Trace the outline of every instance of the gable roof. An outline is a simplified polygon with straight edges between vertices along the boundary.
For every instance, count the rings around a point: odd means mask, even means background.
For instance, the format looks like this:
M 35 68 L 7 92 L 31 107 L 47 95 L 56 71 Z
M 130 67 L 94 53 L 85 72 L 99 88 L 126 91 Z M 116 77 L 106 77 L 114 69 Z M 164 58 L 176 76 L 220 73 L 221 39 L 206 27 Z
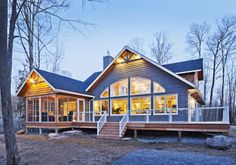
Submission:
M 180 62 L 168 64 L 162 65 L 164 67 L 168 69 L 177 74 L 186 73 L 194 72 L 198 71 L 202 71 L 203 69 L 203 59 L 201 58 L 199 59 L 190 60 L 186 61 Z
M 103 74 L 104 75 L 106 71 L 110 68 L 117 59 L 121 56 L 123 52 L 127 50 L 135 54 L 137 54 L 142 58 L 155 66 L 166 72 L 180 80 L 188 85 L 193 88 L 196 88 L 196 86 L 192 83 L 178 75 L 172 71 L 161 65 L 157 63 L 151 59 L 134 50 L 127 46 L 125 46 L 114 59 L 99 75 L 86 89 L 87 92 Z
M 18 95 L 21 90 L 32 73 L 33 72 L 35 72 L 45 80 L 52 89 L 56 92 L 60 92 L 73 94 L 86 96 L 89 97 L 94 97 L 90 95 L 85 91 L 86 87 L 86 84 L 85 86 L 84 82 L 67 77 L 57 74 L 38 69 L 33 69 L 25 81 L 22 85 L 20 89 L 18 90 L 17 95 Z

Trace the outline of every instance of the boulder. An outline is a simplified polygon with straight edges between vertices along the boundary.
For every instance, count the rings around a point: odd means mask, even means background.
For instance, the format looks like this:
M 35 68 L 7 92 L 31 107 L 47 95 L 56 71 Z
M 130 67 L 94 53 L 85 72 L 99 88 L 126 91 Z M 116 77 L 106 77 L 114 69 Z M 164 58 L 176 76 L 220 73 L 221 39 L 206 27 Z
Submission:
M 16 132 L 16 135 L 25 134 L 26 132 L 26 130 L 20 130 Z
M 49 133 L 48 136 L 50 138 L 58 137 L 60 135 L 56 133 Z
M 78 130 L 72 130 L 70 131 L 64 131 L 62 134 L 66 136 L 74 136 L 78 135 L 82 133 L 82 131 Z
M 133 139 L 130 137 L 125 137 L 121 139 L 124 141 L 129 141 Z
M 224 149 L 235 148 L 236 146 L 236 139 L 234 138 L 229 137 L 221 135 L 217 136 L 212 137 L 214 138 L 208 138 L 206 139 L 206 143 L 207 147 L 217 149 L 226 150 Z

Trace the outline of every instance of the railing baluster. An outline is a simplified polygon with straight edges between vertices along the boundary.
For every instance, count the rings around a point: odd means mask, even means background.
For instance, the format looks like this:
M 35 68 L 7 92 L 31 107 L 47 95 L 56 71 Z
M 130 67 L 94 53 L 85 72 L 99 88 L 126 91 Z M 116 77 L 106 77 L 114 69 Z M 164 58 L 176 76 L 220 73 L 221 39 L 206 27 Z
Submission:
M 195 121 L 198 122 L 199 122 L 199 108 L 195 108 L 196 115 L 195 116 Z
M 171 124 L 172 120 L 172 109 L 169 109 L 169 121 Z M 167 108 L 167 110 L 168 110 L 168 109 Z

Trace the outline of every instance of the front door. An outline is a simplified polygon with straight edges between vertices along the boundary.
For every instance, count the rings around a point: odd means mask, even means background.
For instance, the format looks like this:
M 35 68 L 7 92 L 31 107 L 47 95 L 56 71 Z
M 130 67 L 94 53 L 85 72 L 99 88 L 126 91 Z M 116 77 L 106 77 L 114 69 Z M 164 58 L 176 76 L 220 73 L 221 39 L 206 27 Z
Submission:
M 78 99 L 78 106 L 77 113 L 78 111 L 77 116 L 77 120 L 78 122 L 82 122 L 85 121 L 85 100 L 83 99 Z

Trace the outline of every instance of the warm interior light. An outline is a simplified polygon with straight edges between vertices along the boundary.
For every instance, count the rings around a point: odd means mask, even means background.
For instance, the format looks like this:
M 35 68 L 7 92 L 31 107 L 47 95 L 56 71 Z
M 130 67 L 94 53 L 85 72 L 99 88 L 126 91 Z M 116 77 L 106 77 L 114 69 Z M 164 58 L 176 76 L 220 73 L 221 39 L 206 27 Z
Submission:
M 124 61 L 120 58 L 118 58 L 117 61 L 119 63 L 123 62 Z
M 33 84 L 37 82 L 32 78 L 29 79 L 29 81 Z

